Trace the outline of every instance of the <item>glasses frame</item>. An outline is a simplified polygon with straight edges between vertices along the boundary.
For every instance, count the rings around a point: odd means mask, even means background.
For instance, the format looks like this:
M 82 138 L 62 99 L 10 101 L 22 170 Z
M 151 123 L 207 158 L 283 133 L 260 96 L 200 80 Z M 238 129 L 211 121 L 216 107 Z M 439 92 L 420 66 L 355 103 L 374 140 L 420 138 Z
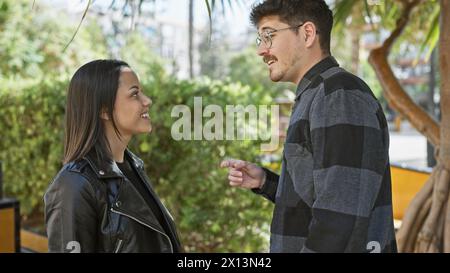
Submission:
M 257 47 L 259 47 L 263 41 L 267 49 L 273 48 L 272 47 L 273 43 L 272 34 L 278 32 L 285 30 L 292 29 L 296 29 L 304 25 L 306 23 L 304 22 L 296 26 L 293 26 L 279 29 L 269 30 L 263 32 L 263 36 L 262 38 L 260 33 L 257 34 L 256 43 Z

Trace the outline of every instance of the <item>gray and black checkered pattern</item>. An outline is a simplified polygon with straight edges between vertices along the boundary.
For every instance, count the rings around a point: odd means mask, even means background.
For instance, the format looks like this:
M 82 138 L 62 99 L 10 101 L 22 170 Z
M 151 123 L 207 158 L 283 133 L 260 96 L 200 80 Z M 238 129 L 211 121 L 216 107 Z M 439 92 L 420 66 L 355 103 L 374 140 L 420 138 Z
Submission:
M 369 88 L 362 80 L 341 68 L 333 57 L 327 57 L 310 69 L 299 84 L 287 134 L 283 155 L 282 170 L 280 177 L 266 169 L 266 182 L 261 190 L 254 190 L 275 203 L 271 231 L 270 252 L 397 252 L 393 222 L 390 168 L 388 152 L 389 144 L 389 137 L 386 119 L 380 105 Z

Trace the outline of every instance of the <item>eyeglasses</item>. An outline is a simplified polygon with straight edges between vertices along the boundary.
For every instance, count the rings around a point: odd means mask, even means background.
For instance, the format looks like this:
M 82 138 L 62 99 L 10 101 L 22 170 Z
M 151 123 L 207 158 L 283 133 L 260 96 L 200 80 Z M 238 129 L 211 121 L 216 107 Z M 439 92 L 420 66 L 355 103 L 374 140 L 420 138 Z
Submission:
M 269 30 L 264 31 L 262 34 L 258 33 L 258 37 L 256 39 L 256 44 L 258 48 L 263 41 L 267 49 L 270 49 L 272 46 L 272 39 L 273 41 L 272 35 L 273 33 L 285 30 L 291 29 L 295 29 L 300 27 L 303 26 L 304 23 L 302 23 L 296 26 L 279 29 Z

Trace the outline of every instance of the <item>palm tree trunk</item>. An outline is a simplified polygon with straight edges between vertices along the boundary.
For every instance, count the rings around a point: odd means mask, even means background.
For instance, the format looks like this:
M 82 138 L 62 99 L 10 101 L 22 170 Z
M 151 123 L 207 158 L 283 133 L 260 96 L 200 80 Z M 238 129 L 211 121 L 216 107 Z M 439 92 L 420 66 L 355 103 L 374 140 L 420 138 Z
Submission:
M 194 75 L 193 68 L 193 46 L 194 26 L 194 0 L 189 0 L 189 28 L 188 33 L 189 31 L 189 38 L 188 36 L 189 42 L 188 48 L 189 60 L 189 77 L 192 79 Z

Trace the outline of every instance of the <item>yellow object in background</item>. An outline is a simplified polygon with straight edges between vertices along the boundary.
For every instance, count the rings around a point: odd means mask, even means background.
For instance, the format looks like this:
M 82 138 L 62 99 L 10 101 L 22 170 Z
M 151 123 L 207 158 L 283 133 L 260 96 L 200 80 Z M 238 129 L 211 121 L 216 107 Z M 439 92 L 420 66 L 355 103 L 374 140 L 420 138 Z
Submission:
M 15 199 L 0 199 L 0 253 L 12 253 L 20 251 L 20 233 L 19 235 L 20 227 L 19 204 Z
M 402 166 L 396 164 L 392 164 L 391 167 L 392 193 L 393 203 L 393 207 L 394 219 L 398 220 L 402 220 L 404 216 L 406 210 L 408 206 L 414 197 L 421 189 L 424 185 L 428 179 L 431 171 L 429 169 L 423 170 L 416 169 Z

